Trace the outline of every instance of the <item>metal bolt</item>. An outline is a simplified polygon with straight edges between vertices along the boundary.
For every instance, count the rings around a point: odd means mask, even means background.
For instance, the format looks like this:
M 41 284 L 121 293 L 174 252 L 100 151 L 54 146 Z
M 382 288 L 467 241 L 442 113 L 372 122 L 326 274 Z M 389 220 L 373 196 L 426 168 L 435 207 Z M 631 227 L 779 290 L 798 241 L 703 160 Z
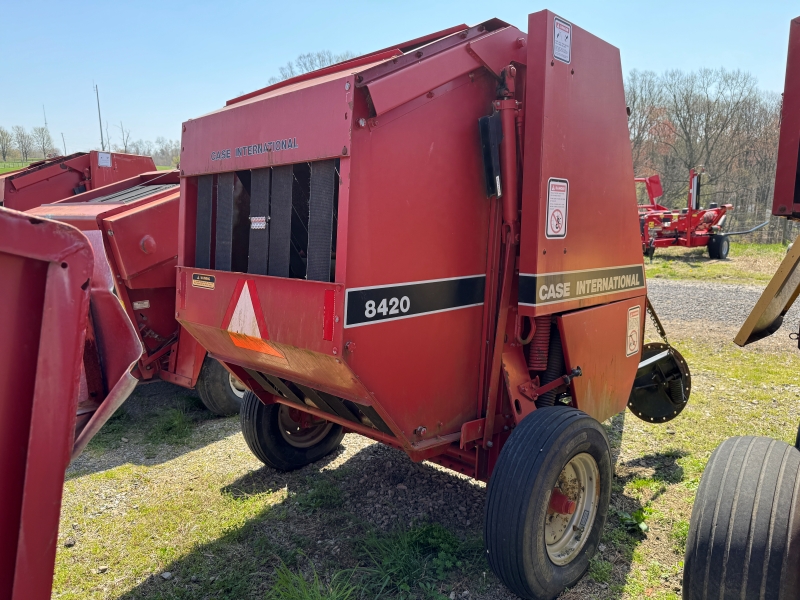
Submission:
M 337 355 L 338 351 L 338 350 L 335 346 L 332 351 L 333 355 Z
M 492 441 L 488 441 L 487 444 L 486 444 L 488 448 L 492 448 L 493 447 L 493 443 Z
M 365 117 L 364 119 L 363 117 L 358 120 L 358 125 L 363 128 L 364 127 L 365 127 L 367 123 Z
M 334 322 L 338 323 L 339 321 L 339 317 L 338 315 L 334 317 Z
M 349 90 L 351 86 L 351 85 L 349 81 L 348 80 L 345 84 L 345 90 Z
M 422 426 L 419 426 L 415 431 L 414 433 L 418 435 L 424 435 L 427 431 L 426 427 Z
M 504 431 L 508 431 L 509 429 L 509 427 L 508 426 L 504 426 Z

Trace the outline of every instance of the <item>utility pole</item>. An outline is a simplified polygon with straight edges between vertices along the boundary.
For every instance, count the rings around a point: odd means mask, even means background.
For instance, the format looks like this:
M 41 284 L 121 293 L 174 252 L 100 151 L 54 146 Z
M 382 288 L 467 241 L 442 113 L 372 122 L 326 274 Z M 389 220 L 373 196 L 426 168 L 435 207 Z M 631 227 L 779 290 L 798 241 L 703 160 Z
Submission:
M 43 104 L 43 111 L 45 128 L 47 129 L 48 127 L 46 116 L 45 107 Z
M 93 87 L 95 88 L 97 101 L 98 117 L 100 129 L 101 139 L 101 147 L 102 151 L 105 151 L 105 144 L 103 136 L 102 120 L 101 118 L 99 98 L 99 93 L 98 86 L 96 85 Z
M 64 154 L 66 157 L 67 153 L 66 146 L 63 132 L 61 133 L 62 139 L 62 140 L 64 148 Z

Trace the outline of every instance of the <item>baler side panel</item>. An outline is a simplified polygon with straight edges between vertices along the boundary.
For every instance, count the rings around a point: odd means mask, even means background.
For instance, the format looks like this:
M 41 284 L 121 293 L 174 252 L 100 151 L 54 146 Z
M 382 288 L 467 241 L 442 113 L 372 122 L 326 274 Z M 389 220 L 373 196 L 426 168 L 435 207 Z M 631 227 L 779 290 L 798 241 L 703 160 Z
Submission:
M 91 179 L 90 178 L 91 189 L 95 189 L 151 171 L 156 171 L 156 166 L 152 157 L 119 153 L 110 153 L 111 166 L 104 166 L 100 164 L 98 151 L 90 151 L 90 157 Z
M 567 372 L 577 367 L 581 368 L 583 376 L 574 378 L 571 383 L 573 396 L 576 406 L 597 420 L 602 422 L 625 409 L 637 370 L 641 353 L 641 333 L 643 329 L 645 316 L 644 297 L 639 297 L 568 313 L 558 317 Z
M 520 313 L 528 315 L 548 314 L 645 294 L 644 277 L 634 180 L 619 50 L 572 24 L 570 63 L 559 60 L 554 52 L 553 40 L 556 16 L 548 11 L 531 14 L 529 19 L 525 145 L 520 246 Z M 566 190 L 566 209 L 560 214 L 559 200 L 557 191 Z M 624 271 L 604 272 L 596 270 L 624 266 Z M 548 196 L 554 207 L 548 212 Z M 552 222 L 549 237 L 546 233 L 551 218 Z M 566 289 L 563 284 L 575 278 Z
M 472 80 L 426 100 L 410 113 L 402 106 L 381 116 L 371 127 L 354 130 L 350 172 L 350 190 L 346 216 L 346 268 L 348 303 L 343 343 L 354 350 L 345 354 L 348 364 L 400 428 L 404 437 L 416 442 L 460 431 L 461 425 L 475 417 L 478 389 L 483 292 L 489 222 L 489 201 L 485 198 L 477 121 L 490 112 L 497 82 L 480 67 Z M 414 292 L 438 286 L 457 291 L 434 294 L 454 304 L 435 314 L 415 314 L 417 297 L 408 292 L 409 305 L 402 303 L 403 285 L 429 281 L 413 288 Z M 454 306 L 460 301 L 471 305 L 475 298 L 458 297 L 467 291 L 474 276 L 481 289 L 476 305 L 460 309 Z M 344 239 L 341 230 L 345 218 L 340 203 L 340 248 Z M 431 281 L 457 277 L 461 283 Z M 366 304 L 374 297 L 375 313 Z M 382 322 L 369 322 L 369 315 L 380 318 Z

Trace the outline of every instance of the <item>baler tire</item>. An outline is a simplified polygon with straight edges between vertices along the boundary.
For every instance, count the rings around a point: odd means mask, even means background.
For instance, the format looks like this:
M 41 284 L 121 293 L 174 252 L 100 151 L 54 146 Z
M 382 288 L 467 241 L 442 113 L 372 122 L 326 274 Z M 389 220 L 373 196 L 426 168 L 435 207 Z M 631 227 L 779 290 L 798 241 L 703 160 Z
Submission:
M 716 235 L 712 235 L 709 240 L 707 248 L 708 248 L 709 258 L 714 259 L 726 259 L 729 253 L 730 243 L 727 235 L 721 234 Z
M 550 600 L 578 581 L 586 571 L 598 545 L 606 519 L 610 500 L 613 470 L 611 453 L 605 429 L 594 419 L 577 409 L 556 405 L 535 410 L 514 430 L 502 449 L 488 485 L 485 513 L 484 540 L 488 561 L 493 571 L 508 588 L 522 598 L 533 600 Z M 586 456 L 593 460 L 598 473 L 592 494 L 585 492 L 578 497 L 594 498 L 593 504 L 577 504 L 574 515 L 578 519 L 595 515 L 591 523 L 583 522 L 589 532 L 582 542 L 579 535 L 566 564 L 556 564 L 544 536 L 553 515 L 547 516 L 552 493 L 564 469 L 575 460 L 587 460 Z M 574 531 L 569 527 L 563 531 Z
M 711 598 L 759 598 L 781 600 L 798 600 L 800 596 L 800 451 L 783 442 L 764 437 L 749 437 L 727 438 L 712 454 L 701 479 L 693 509 L 687 541 L 683 580 L 683 600 L 695 600 Z
M 282 405 L 276 403 L 267 405 L 261 402 L 253 392 L 247 391 L 244 396 L 240 415 L 242 434 L 251 452 L 265 465 L 281 471 L 291 471 L 320 460 L 339 446 L 344 436 L 343 428 L 340 424 L 331 423 L 331 428 L 322 440 L 310 447 L 300 448 L 290 445 L 284 438 L 279 429 L 279 412 Z
M 800 423 L 798 426 L 798 429 L 795 441 L 795 446 L 799 451 L 800 449 Z
M 237 395 L 232 386 L 230 373 L 216 360 L 208 356 L 204 360 L 195 388 L 204 406 L 211 412 L 219 416 L 230 416 L 240 413 L 243 395 Z

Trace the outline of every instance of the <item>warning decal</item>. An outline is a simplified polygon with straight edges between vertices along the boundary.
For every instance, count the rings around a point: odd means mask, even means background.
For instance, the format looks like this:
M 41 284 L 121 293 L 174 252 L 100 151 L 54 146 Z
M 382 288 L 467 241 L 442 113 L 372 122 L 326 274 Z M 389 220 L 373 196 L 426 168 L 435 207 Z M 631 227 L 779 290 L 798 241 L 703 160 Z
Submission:
M 569 184 L 567 180 L 563 179 L 549 178 L 548 182 L 547 207 L 546 238 L 551 239 L 564 238 L 567 232 L 568 204 L 568 198 Z
M 226 329 L 233 343 L 238 347 L 282 358 L 285 357 L 265 340 L 268 338 L 266 325 L 256 289 L 255 281 L 249 280 L 239 280 L 232 296 L 231 302 L 222 323 L 222 327 Z
M 554 21 L 553 46 L 553 57 L 568 64 L 571 62 L 571 49 L 572 39 L 571 24 L 556 17 Z
M 641 309 L 639 305 L 628 308 L 627 319 L 626 350 L 626 357 L 630 357 L 639 353 L 641 334 Z

